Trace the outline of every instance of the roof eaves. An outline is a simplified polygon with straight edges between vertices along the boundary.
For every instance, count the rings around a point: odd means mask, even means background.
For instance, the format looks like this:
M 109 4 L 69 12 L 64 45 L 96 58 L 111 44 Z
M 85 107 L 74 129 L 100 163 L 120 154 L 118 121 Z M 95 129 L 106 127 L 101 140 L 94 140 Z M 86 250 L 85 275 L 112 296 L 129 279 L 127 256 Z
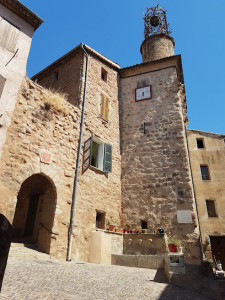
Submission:
M 87 45 L 82 43 L 81 43 L 78 45 L 70 51 L 58 59 L 56 60 L 45 68 L 30 78 L 33 80 L 34 80 L 41 75 L 45 73 L 45 72 L 57 67 L 57 65 L 65 59 L 71 57 L 69 56 L 73 56 L 81 48 L 82 44 L 86 50 L 99 58 L 109 64 L 114 68 L 118 70 L 119 68 L 120 70 L 120 65 L 112 61 L 98 52 L 93 49 Z
M 183 84 L 184 82 L 183 71 L 182 64 L 181 55 L 175 55 L 173 56 L 172 56 L 149 62 L 142 63 L 131 66 L 130 66 L 123 68 L 120 69 L 119 72 L 122 73 L 125 71 L 138 69 L 143 67 L 146 66 L 154 65 L 162 62 L 169 61 L 173 59 L 176 59 L 178 63 L 179 69 L 178 71 L 180 76 L 180 80 Z
M 31 25 L 33 26 L 34 30 L 36 30 L 44 21 L 32 11 L 18 0 L 0 0 L 0 4 L 4 5 L 6 7 L 14 13 L 26 21 Z
M 219 137 L 224 138 L 225 138 L 225 134 L 222 134 L 210 132 L 198 130 L 190 129 L 188 129 L 188 131 L 199 134 L 209 135 L 210 137 L 210 135 Z

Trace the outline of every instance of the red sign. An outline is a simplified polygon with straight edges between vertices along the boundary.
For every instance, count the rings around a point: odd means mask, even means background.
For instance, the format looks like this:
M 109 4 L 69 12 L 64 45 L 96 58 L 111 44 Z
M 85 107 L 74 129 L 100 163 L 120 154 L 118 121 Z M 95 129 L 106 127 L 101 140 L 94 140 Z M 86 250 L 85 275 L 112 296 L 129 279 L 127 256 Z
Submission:
M 51 162 L 51 154 L 49 153 L 44 152 L 42 153 L 41 154 L 41 162 L 48 164 L 52 163 Z

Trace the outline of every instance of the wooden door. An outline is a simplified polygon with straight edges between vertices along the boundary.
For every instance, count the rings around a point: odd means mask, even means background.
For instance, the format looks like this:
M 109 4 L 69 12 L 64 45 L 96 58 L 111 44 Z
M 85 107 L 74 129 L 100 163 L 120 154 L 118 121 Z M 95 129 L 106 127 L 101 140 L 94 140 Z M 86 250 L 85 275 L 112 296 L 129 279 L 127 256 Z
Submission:
M 29 197 L 29 204 L 27 216 L 25 226 L 24 236 L 32 236 L 33 234 L 36 217 L 38 204 L 39 197 L 38 195 L 34 195 Z

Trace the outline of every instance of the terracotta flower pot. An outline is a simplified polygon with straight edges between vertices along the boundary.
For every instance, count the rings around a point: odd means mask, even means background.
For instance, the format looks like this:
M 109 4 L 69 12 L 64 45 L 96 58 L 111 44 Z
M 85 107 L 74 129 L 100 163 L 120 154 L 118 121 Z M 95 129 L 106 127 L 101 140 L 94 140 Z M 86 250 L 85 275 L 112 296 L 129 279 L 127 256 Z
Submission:
M 170 252 L 174 253 L 178 251 L 177 250 L 178 246 L 174 244 L 168 244 L 168 249 L 169 247 Z
M 109 226 L 109 230 L 115 232 L 116 226 L 117 225 L 110 224 Z

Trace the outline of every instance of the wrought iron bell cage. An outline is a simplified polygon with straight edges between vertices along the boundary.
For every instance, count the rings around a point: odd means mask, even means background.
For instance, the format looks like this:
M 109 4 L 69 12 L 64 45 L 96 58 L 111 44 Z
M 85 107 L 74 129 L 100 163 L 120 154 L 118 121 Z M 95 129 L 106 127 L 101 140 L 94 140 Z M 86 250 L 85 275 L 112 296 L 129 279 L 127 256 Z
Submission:
M 169 25 L 167 22 L 166 14 L 166 10 L 158 5 L 156 6 L 151 8 L 147 8 L 147 12 L 145 14 L 144 21 L 145 25 L 145 29 L 144 34 L 145 38 L 146 38 L 154 34 L 161 34 L 159 33 L 169 34 L 172 32 L 169 27 Z

